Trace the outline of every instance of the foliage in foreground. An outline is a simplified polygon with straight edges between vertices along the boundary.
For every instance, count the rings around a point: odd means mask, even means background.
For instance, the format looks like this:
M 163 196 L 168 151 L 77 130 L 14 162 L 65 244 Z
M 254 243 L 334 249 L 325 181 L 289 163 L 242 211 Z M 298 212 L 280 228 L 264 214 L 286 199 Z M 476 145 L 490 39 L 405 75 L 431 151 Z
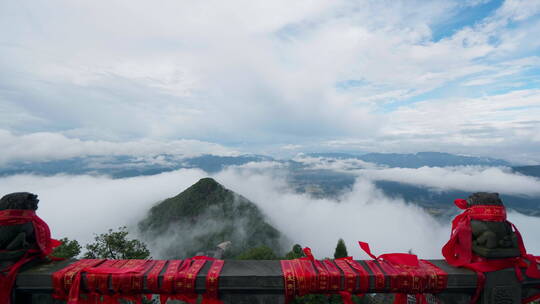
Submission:
M 79 244 L 77 240 L 71 240 L 67 238 L 63 238 L 59 240 L 62 244 L 54 249 L 52 253 L 52 256 L 60 258 L 64 258 L 66 259 L 73 258 L 77 257 L 80 254 L 82 246 Z
M 305 256 L 305 255 L 302 249 L 302 246 L 298 244 L 295 244 L 292 248 L 292 250 L 287 253 L 286 252 L 285 259 L 287 259 L 288 260 L 300 258 Z
M 150 252 L 145 243 L 135 239 L 128 239 L 128 234 L 127 227 L 123 226 L 118 228 L 118 231 L 114 231 L 110 229 L 105 233 L 95 236 L 93 243 L 88 244 L 85 246 L 87 251 L 84 255 L 84 258 L 91 259 L 97 259 L 101 258 L 106 259 L 146 259 L 150 258 Z
M 348 255 L 347 249 L 343 239 L 341 237 L 338 241 L 334 254 L 334 257 L 335 259 L 347 257 Z
M 249 249 L 243 253 L 238 256 L 237 257 L 238 260 L 274 260 L 279 259 L 279 258 L 270 247 L 262 245 L 263 246 L 256 247 Z

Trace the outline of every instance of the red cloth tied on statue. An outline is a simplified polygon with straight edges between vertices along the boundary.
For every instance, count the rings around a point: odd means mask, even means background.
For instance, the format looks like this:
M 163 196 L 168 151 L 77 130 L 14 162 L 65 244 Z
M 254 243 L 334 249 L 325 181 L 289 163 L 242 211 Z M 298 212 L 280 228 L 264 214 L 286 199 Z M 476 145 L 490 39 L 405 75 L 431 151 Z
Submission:
M 492 205 L 475 205 L 468 208 L 468 201 L 461 199 L 455 199 L 455 205 L 461 209 L 465 209 L 463 213 L 455 217 L 452 223 L 452 228 L 449 241 L 442 247 L 442 253 L 449 265 L 457 267 L 464 267 L 475 271 L 478 275 L 476 291 L 470 302 L 474 304 L 478 300 L 485 281 L 485 277 L 484 273 L 514 267 L 516 275 L 519 280 L 523 280 L 520 268 L 526 268 L 526 276 L 533 278 L 540 278 L 540 272 L 538 269 L 536 257 L 527 253 L 523 241 L 522 237 L 515 225 L 510 222 L 506 219 L 506 211 L 504 206 Z M 520 256 L 515 258 L 491 259 L 484 258 L 473 253 L 472 248 L 472 237 L 471 220 L 502 222 L 508 223 L 512 228 L 517 237 Z
M 11 292 L 14 285 L 17 273 L 22 266 L 32 260 L 39 258 L 43 258 L 49 255 L 55 247 L 59 246 L 61 242 L 51 238 L 50 230 L 47 224 L 40 218 L 36 214 L 34 210 L 28 210 L 9 209 L 0 211 L 0 226 L 4 226 L 21 225 L 27 223 L 32 223 L 34 230 L 34 232 L 37 248 L 30 249 L 23 255 L 21 259 L 16 262 L 5 269 L 0 269 L 0 302 L 9 304 L 11 300 Z
M 417 255 L 402 253 L 394 253 L 375 256 L 371 251 L 368 243 L 363 242 L 359 242 L 360 247 L 374 260 L 365 262 L 375 277 L 375 290 L 382 292 L 390 288 L 390 291 L 395 293 L 394 304 L 403 304 L 407 303 L 407 295 L 410 294 L 416 296 L 416 303 L 427 303 L 425 293 L 438 293 L 443 291 L 447 287 L 448 275 L 444 271 L 427 261 L 418 259 Z

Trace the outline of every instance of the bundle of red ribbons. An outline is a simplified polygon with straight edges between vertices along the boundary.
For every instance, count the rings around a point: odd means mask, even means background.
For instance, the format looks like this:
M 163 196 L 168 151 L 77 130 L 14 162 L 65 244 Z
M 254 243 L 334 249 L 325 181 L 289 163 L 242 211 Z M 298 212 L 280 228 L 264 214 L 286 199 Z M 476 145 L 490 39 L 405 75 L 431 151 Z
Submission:
M 9 304 L 11 300 L 11 291 L 15 282 L 16 276 L 20 268 L 25 264 L 35 259 L 43 258 L 50 254 L 54 248 L 61 244 L 59 241 L 52 239 L 49 227 L 42 219 L 37 216 L 34 210 L 21 210 L 10 209 L 6 210 L 0 210 L 0 226 L 4 226 L 21 225 L 27 223 L 32 223 L 34 230 L 34 234 L 36 242 L 36 246 L 27 250 L 21 249 L 21 250 L 25 251 L 23 256 L 16 262 L 5 269 L 0 269 L 0 303 L 5 303 Z
M 142 297 L 145 292 L 149 298 L 154 294 L 159 294 L 161 303 L 166 303 L 168 299 L 176 299 L 192 304 L 197 303 L 197 295 L 195 291 L 195 281 L 198 274 L 208 261 L 212 263 L 206 278 L 206 292 L 203 296 L 202 304 L 222 304 L 218 297 L 218 278 L 225 261 L 202 256 L 198 256 L 189 259 L 181 260 L 114 260 L 92 259 L 80 260 L 53 274 L 54 298 L 67 301 L 68 304 L 113 303 L 119 303 L 119 299 L 131 300 L 136 303 L 142 303 Z M 83 294 L 81 290 L 81 281 L 86 276 L 86 289 Z M 163 271 L 163 279 L 160 283 L 159 276 Z M 146 285 L 143 279 L 146 275 Z
M 485 277 L 484 273 L 514 267 L 516 276 L 520 281 L 524 279 L 522 273 L 521 268 L 526 269 L 525 274 L 531 278 L 540 278 L 540 272 L 537 265 L 537 257 L 527 253 L 522 237 L 515 225 L 509 222 L 506 218 L 506 211 L 504 206 L 484 205 L 476 205 L 469 207 L 467 201 L 462 199 L 456 199 L 455 204 L 459 209 L 464 209 L 464 212 L 456 217 L 452 222 L 452 229 L 450 239 L 442 248 L 442 253 L 448 263 L 453 266 L 467 268 L 475 271 L 478 277 L 477 282 L 477 288 L 475 293 L 471 300 L 471 303 L 476 303 L 480 296 L 481 291 L 485 282 Z M 472 237 L 471 220 L 489 221 L 498 222 L 507 222 L 513 229 L 517 237 L 520 256 L 515 258 L 489 259 L 474 254 L 472 250 Z M 529 301 L 540 298 L 540 296 L 532 298 Z
M 427 261 L 417 259 L 416 255 L 399 253 L 387 254 L 376 257 L 372 254 L 367 243 L 360 242 L 360 246 L 375 260 L 361 262 L 355 261 L 350 257 L 333 260 L 315 260 L 309 248 L 303 249 L 307 257 L 293 260 L 282 260 L 281 265 L 284 277 L 286 302 L 290 301 L 297 296 L 303 296 L 309 294 L 340 294 L 345 304 L 353 304 L 352 295 L 361 295 L 369 291 L 369 279 L 371 274 L 375 289 L 370 292 L 391 292 L 396 293 L 394 304 L 406 304 L 407 294 L 415 295 L 418 303 L 426 303 L 425 293 L 437 293 L 442 291 L 446 288 L 448 276 L 444 271 Z

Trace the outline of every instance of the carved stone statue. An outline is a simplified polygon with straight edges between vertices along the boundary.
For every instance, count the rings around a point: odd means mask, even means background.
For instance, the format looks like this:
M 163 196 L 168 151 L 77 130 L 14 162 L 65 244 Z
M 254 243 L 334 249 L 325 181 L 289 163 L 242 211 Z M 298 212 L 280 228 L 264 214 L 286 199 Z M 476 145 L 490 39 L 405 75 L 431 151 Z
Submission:
M 520 256 L 517 235 L 513 232 L 510 224 L 506 222 L 483 221 L 477 220 L 471 220 L 472 238 L 472 249 L 475 254 L 487 258 L 507 258 Z M 469 207 L 476 205 L 486 205 L 503 206 L 503 202 L 499 197 L 498 193 L 493 193 L 479 192 L 471 195 L 467 200 Z
M 29 249 L 37 247 L 34 232 L 34 228 L 31 222 L 30 222 L 18 225 L 10 225 L 4 226 L 0 225 L 0 267 L 7 266 L 11 262 L 19 260 Z M 26 192 L 20 192 L 18 193 L 13 193 L 3 196 L 0 200 L 0 210 L 14 209 L 37 210 L 39 200 L 37 199 L 37 195 Z

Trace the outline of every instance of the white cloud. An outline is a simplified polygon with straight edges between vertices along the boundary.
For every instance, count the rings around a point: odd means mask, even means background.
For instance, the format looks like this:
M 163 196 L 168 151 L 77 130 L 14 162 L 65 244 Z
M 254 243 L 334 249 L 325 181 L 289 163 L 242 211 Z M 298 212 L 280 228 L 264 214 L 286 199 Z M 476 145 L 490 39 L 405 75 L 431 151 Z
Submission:
M 540 148 L 540 144 L 536 139 L 540 126 L 540 91 L 536 89 L 514 91 L 504 94 L 474 98 L 466 98 L 434 99 L 423 101 L 410 106 L 401 107 L 389 115 L 387 123 L 381 132 L 383 137 L 378 147 L 387 147 L 383 150 L 399 150 L 400 145 L 417 151 L 437 149 L 435 150 L 498 157 L 520 162 L 539 162 L 540 159 L 535 151 Z
M 285 145 L 281 147 L 281 149 L 286 150 L 297 150 L 302 148 L 304 146 L 300 145 L 288 144 L 289 145 Z
M 121 142 L 82 140 L 75 138 L 70 138 L 57 133 L 43 132 L 17 136 L 5 130 L 0 130 L 0 146 L 3 146 L 0 156 L 0 164 L 15 161 L 35 161 L 52 160 L 93 155 L 119 155 L 148 156 L 165 153 L 186 156 L 186 157 L 204 154 L 227 155 L 234 155 L 238 153 L 221 145 L 195 140 L 182 140 L 160 141 L 149 139 L 143 139 L 135 141 Z
M 317 0 L 287 1 L 182 2 L 166 1 L 158 5 L 141 2 L 109 2 L 105 10 L 102 4 L 59 1 L 53 2 L 5 2 L 0 5 L 0 111 L 0 128 L 16 133 L 60 132 L 75 138 L 88 138 L 94 141 L 130 141 L 143 138 L 173 140 L 179 138 L 189 138 L 207 142 L 264 145 L 279 143 L 285 147 L 303 146 L 328 141 L 368 141 L 368 147 L 376 149 L 440 149 L 456 146 L 462 152 L 472 144 L 490 151 L 492 143 L 512 141 L 508 146 L 520 147 L 517 152 L 530 154 L 538 146 L 518 145 L 512 138 L 526 141 L 530 136 L 514 131 L 515 124 L 500 124 L 492 131 L 491 121 L 477 121 L 478 128 L 485 130 L 485 139 L 470 138 L 451 128 L 463 104 L 459 96 L 475 94 L 479 88 L 503 79 L 506 84 L 516 85 L 515 79 L 538 64 L 512 65 L 521 58 L 528 58 L 538 50 L 538 4 L 534 1 L 507 1 L 487 18 L 447 32 L 435 42 L 433 30 L 464 11 L 486 2 L 482 0 L 462 1 L 321 1 Z M 449 86 L 442 99 L 426 103 L 452 110 L 449 116 L 412 115 L 423 120 L 412 122 L 401 117 L 407 106 L 395 113 L 389 103 L 398 102 Z M 355 80 L 359 85 L 339 89 L 335 85 Z M 510 120 L 523 120 L 519 111 L 508 115 Z M 431 135 L 443 124 L 448 133 Z M 516 151 L 504 148 L 505 157 L 516 155 Z
M 540 197 L 540 180 L 536 178 L 512 173 L 504 168 L 465 166 L 463 167 L 422 167 L 417 169 L 403 168 L 385 168 L 360 170 L 356 172 L 367 179 L 393 181 L 411 185 L 422 186 L 438 190 L 460 190 L 470 192 L 498 192 L 507 194 L 522 195 L 536 197 Z
M 310 167 L 310 169 L 323 169 L 339 171 L 348 171 L 363 168 L 374 168 L 379 167 L 375 164 L 352 158 L 342 159 L 338 159 L 330 157 L 311 157 L 307 155 L 303 154 L 298 154 L 292 159 Z
M 234 168 L 216 175 L 216 179 L 227 187 L 245 196 L 260 206 L 271 222 L 294 241 L 313 248 L 316 253 L 322 256 L 330 256 L 339 237 L 346 239 L 353 253 L 359 257 L 360 252 L 354 249 L 353 243 L 357 240 L 371 241 L 378 250 L 407 250 L 411 248 L 425 256 L 438 256 L 438 246 L 443 240 L 442 236 L 447 230 L 419 208 L 386 198 L 368 182 L 360 182 L 346 200 L 339 202 L 328 200 L 314 200 L 304 195 L 294 194 L 289 191 L 283 181 L 275 176 L 244 168 Z M 30 191 L 39 195 L 40 201 L 38 213 L 50 226 L 54 237 L 64 237 L 75 238 L 84 243 L 91 241 L 94 233 L 101 233 L 110 228 L 128 224 L 132 229 L 154 203 L 177 194 L 204 176 L 203 172 L 196 170 L 181 170 L 152 176 L 121 179 L 111 179 L 106 177 L 70 176 L 37 177 L 24 175 L 1 178 L 0 193 L 6 194 L 17 191 Z M 401 236 L 404 226 L 410 233 L 424 236 L 407 242 Z M 391 224 L 383 224 L 387 219 Z M 320 227 L 326 227 L 321 232 Z
M 514 212 L 508 212 L 508 220 L 515 224 L 521 233 L 528 252 L 537 256 L 540 251 L 540 243 L 535 240 L 535 237 L 538 230 L 538 225 L 540 225 L 540 217 L 535 217 L 527 216 L 520 213 Z
M 318 158 L 299 155 L 293 160 L 301 162 L 311 169 L 324 169 L 353 174 L 363 179 L 373 181 L 391 181 L 416 186 L 429 188 L 433 191 L 443 191 L 456 190 L 468 192 L 495 192 L 513 195 L 535 197 L 540 197 L 540 179 L 534 177 L 513 173 L 510 168 L 500 167 L 467 166 L 445 167 L 395 168 L 391 168 L 355 159 Z
M 315 254 L 320 258 L 332 256 L 338 238 L 342 238 L 347 242 L 349 253 L 358 258 L 366 258 L 356 244 L 360 240 L 370 242 L 377 252 L 406 252 L 411 249 L 423 257 L 438 257 L 450 228 L 439 223 L 423 210 L 412 205 L 407 205 L 403 201 L 387 198 L 368 181 L 361 180 L 356 183 L 354 190 L 339 201 L 312 198 L 308 196 L 291 193 L 281 181 L 261 174 L 239 173 L 233 170 L 229 170 L 216 175 L 217 179 L 227 187 L 243 195 L 257 204 L 269 217 L 276 227 L 288 235 L 292 241 L 312 248 Z M 403 235 L 415 235 L 415 238 L 404 238 Z
M 338 238 L 343 238 L 346 242 L 350 253 L 357 258 L 367 258 L 356 245 L 358 240 L 370 242 L 375 253 L 405 252 L 411 249 L 422 258 L 441 258 L 440 249 L 450 234 L 450 223 L 437 221 L 422 209 L 398 199 L 388 198 L 367 179 L 359 179 L 351 192 L 346 194 L 338 201 L 326 199 L 314 199 L 306 195 L 293 193 L 280 175 L 273 171 L 248 167 L 230 168 L 213 176 L 220 183 L 256 203 L 268 217 L 270 222 L 287 235 L 292 241 L 312 248 L 317 257 L 331 256 Z M 159 201 L 177 194 L 206 175 L 200 170 L 179 170 L 152 176 L 118 179 L 90 176 L 66 176 L 62 175 L 47 177 L 23 175 L 0 178 L 0 193 L 5 194 L 17 191 L 30 191 L 39 195 L 40 201 L 38 213 L 50 226 L 54 237 L 64 237 L 75 238 L 84 243 L 91 241 L 95 233 L 101 233 L 110 228 L 126 225 L 133 229 L 152 205 Z M 520 229 L 531 253 L 539 252 L 540 246 L 538 238 L 533 237 L 540 226 L 540 218 L 527 216 L 511 211 L 509 217 Z M 500 175 L 511 183 L 516 182 L 510 176 Z M 448 178 L 448 184 L 455 184 L 455 179 Z M 410 177 L 407 173 L 396 172 L 406 177 Z

